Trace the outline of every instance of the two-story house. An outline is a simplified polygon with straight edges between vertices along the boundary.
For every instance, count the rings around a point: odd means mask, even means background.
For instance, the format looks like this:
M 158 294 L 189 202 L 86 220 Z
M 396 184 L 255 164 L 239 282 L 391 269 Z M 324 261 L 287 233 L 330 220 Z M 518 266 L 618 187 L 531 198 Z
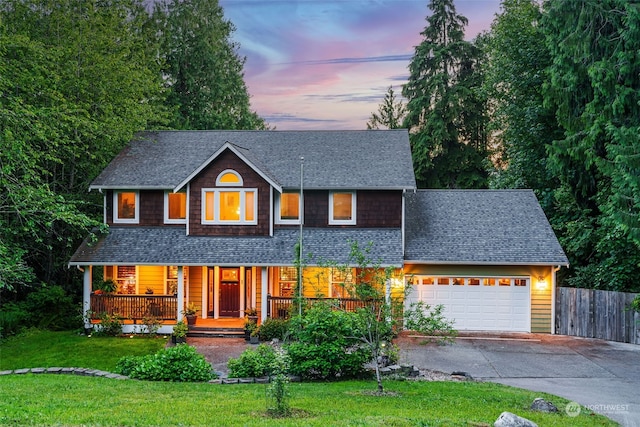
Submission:
M 89 187 L 104 194 L 104 220 L 110 231 L 95 241 L 88 239 L 77 249 L 69 264 L 84 270 L 84 306 L 96 319 L 101 312 L 120 313 L 127 321 L 126 330 L 134 330 L 144 316 L 151 314 L 166 321 L 161 332 L 169 332 L 188 302 L 198 307 L 198 323 L 214 327 L 232 319 L 243 319 L 245 310 L 256 307 L 261 318 L 280 315 L 290 302 L 298 274 L 302 270 L 304 295 L 310 297 L 342 298 L 339 284 L 344 282 L 344 274 L 322 266 L 328 261 L 343 263 L 348 259 L 351 241 L 372 245 L 371 258 L 396 269 L 400 286 L 409 281 L 413 289 L 409 301 L 422 299 L 432 304 L 443 303 L 460 329 L 513 330 L 552 332 L 555 269 L 568 263 L 532 191 L 417 191 L 407 130 L 370 131 L 161 131 L 140 133 L 107 167 Z M 113 279 L 117 291 L 107 294 L 93 292 L 99 280 Z M 301 239 L 304 269 L 294 267 Z

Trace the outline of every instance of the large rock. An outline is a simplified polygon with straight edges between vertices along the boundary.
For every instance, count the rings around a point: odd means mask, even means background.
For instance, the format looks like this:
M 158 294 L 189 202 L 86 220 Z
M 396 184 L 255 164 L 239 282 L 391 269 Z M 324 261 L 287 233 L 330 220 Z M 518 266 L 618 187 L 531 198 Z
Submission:
M 527 419 L 518 416 L 518 415 L 506 411 L 501 414 L 495 422 L 493 427 L 538 427 L 537 424 Z
M 558 408 L 552 403 L 542 398 L 536 398 L 531 405 L 530 409 L 541 412 L 550 413 L 554 413 L 558 412 Z

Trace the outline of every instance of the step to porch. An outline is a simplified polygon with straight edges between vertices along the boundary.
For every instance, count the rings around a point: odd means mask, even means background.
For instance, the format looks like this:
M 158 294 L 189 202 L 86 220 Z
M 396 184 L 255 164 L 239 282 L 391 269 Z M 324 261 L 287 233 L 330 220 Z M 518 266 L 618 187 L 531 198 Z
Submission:
M 204 338 L 208 337 L 213 338 L 244 338 L 245 334 L 243 328 L 231 328 L 217 327 L 195 326 L 190 326 L 186 337 L 197 337 Z

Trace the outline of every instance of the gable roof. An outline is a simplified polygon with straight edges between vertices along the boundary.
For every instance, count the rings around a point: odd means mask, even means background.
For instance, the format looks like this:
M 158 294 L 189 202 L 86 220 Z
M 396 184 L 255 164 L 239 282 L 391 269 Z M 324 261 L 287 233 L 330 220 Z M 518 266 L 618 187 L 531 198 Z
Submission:
M 69 265 L 192 265 L 196 266 L 209 265 L 231 266 L 244 265 L 267 266 L 288 266 L 294 264 L 294 248 L 299 239 L 299 230 L 295 228 L 276 229 L 273 236 L 187 236 L 183 227 L 161 227 L 111 227 L 106 235 L 100 237 L 95 244 L 86 239 L 72 256 Z M 363 228 L 357 229 L 335 228 L 304 228 L 303 233 L 303 258 L 311 257 L 307 264 L 314 265 L 324 262 L 346 263 L 351 250 L 350 241 L 356 241 L 364 248 L 369 242 L 373 243 L 369 257 L 385 266 L 402 267 L 402 232 L 400 228 Z
M 287 189 L 300 188 L 300 158 L 304 157 L 304 189 L 412 189 L 416 188 L 407 130 L 364 130 L 360 131 L 152 131 L 140 133 L 123 149 L 91 184 L 90 189 L 176 189 L 193 175 L 197 170 L 210 162 L 225 144 L 231 144 L 242 157 L 272 181 Z
M 568 265 L 568 260 L 532 190 L 419 190 L 407 193 L 406 204 L 406 237 L 405 260 L 409 263 L 438 264 L 478 264 L 495 265 L 500 264 L 523 265 Z

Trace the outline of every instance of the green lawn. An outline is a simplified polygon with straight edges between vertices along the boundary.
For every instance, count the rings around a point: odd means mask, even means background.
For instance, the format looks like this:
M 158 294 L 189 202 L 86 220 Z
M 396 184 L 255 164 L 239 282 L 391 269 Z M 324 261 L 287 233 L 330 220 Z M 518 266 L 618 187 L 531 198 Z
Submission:
M 158 383 L 65 375 L 29 374 L 0 376 L 0 425 L 139 426 L 254 426 L 267 425 L 290 426 L 491 426 L 502 411 L 510 411 L 530 419 L 542 426 L 589 426 L 616 425 L 605 418 L 585 411 L 577 418 L 571 418 L 562 411 L 567 401 L 561 398 L 490 383 L 389 381 L 384 386 L 395 395 L 377 396 L 368 393 L 376 390 L 374 381 L 351 381 L 327 383 L 294 383 L 290 385 L 291 405 L 294 409 L 294 416 L 283 419 L 272 419 L 265 414 L 267 385 L 253 384 L 219 385 L 196 383 Z M 164 343 L 165 339 L 89 338 L 66 333 L 33 332 L 29 335 L 13 338 L 0 344 L 0 369 L 47 366 L 75 366 L 110 370 L 122 354 L 152 352 Z M 546 396 L 561 409 L 560 414 L 540 414 L 527 409 L 537 396 Z
M 153 338 L 140 337 L 128 338 L 98 337 L 94 336 L 90 337 L 69 331 L 58 332 L 31 330 L 22 334 L 0 342 L 0 371 L 13 369 L 43 367 L 78 367 L 104 370 L 113 372 L 117 361 L 124 355 L 140 355 L 154 353 L 166 345 L 167 339 L 163 337 Z

